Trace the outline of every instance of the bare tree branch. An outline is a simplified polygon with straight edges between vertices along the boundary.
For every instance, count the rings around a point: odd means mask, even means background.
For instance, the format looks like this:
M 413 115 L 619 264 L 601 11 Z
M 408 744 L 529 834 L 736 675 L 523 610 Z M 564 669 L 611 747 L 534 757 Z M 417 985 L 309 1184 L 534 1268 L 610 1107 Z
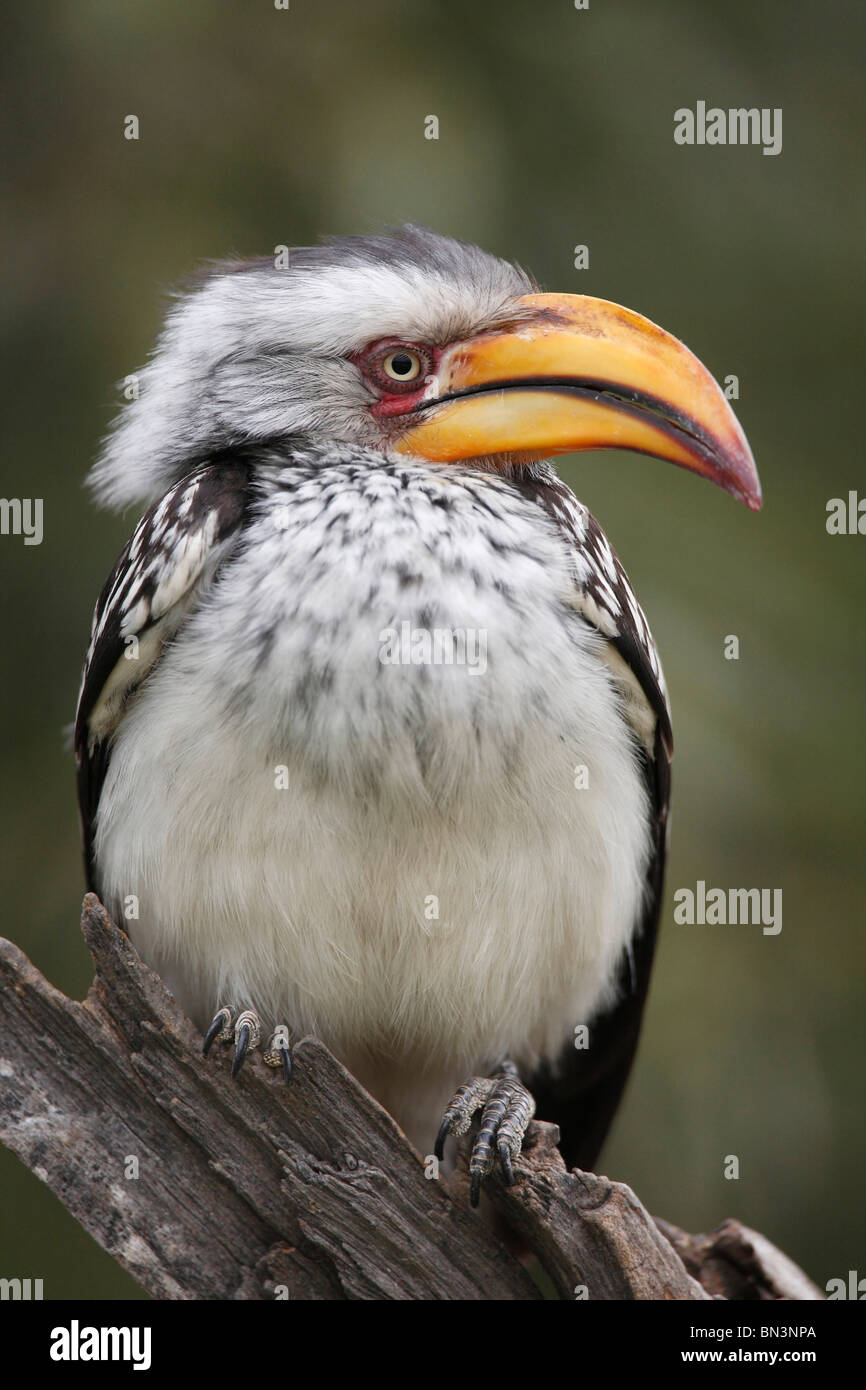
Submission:
M 201 1036 L 92 894 L 86 896 L 81 925 L 97 971 L 86 1001 L 74 1002 L 52 987 L 12 942 L 0 942 L 0 1138 L 56 1193 L 83 1227 L 153 1296 L 174 1299 L 536 1299 L 544 1296 L 522 1260 L 466 1205 L 459 1181 L 427 1180 L 423 1163 L 394 1122 L 317 1039 L 305 1037 L 293 1047 L 295 1078 L 290 1089 L 255 1056 L 233 1082 L 221 1057 L 201 1058 Z M 820 1298 L 820 1292 L 770 1243 L 730 1221 L 714 1237 L 693 1237 L 652 1219 L 628 1187 L 588 1174 L 567 1172 L 557 1150 L 555 1125 L 534 1124 L 512 1189 L 491 1183 L 493 1205 L 530 1248 L 560 1297 L 703 1299 L 710 1297 Z

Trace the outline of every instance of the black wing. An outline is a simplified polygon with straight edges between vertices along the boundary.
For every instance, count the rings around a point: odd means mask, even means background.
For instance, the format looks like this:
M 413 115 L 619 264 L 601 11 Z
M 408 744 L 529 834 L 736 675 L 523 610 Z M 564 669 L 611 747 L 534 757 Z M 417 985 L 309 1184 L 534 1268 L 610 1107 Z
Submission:
M 567 1165 L 592 1171 L 619 1104 L 636 1052 L 654 954 L 662 897 L 670 790 L 670 764 L 673 750 L 669 708 L 660 662 L 650 630 L 623 568 L 599 525 L 552 470 L 542 467 L 521 488 L 549 513 L 566 536 L 574 556 L 575 610 L 609 639 L 612 669 L 623 693 L 624 712 L 633 727 L 652 808 L 652 850 L 647 872 L 643 918 L 621 965 L 617 1003 L 590 1023 L 590 1047 L 578 1051 L 570 1040 L 555 1065 L 544 1065 L 527 1081 L 537 1102 L 536 1116 L 560 1125 L 561 1149 Z
M 113 737 L 130 701 L 157 664 L 166 644 L 172 640 L 243 527 L 249 499 L 249 470 L 227 458 L 203 464 L 177 483 L 142 517 L 106 583 L 97 602 L 79 698 L 74 737 L 87 885 L 98 892 L 94 874 L 93 842 L 96 813 L 109 762 Z

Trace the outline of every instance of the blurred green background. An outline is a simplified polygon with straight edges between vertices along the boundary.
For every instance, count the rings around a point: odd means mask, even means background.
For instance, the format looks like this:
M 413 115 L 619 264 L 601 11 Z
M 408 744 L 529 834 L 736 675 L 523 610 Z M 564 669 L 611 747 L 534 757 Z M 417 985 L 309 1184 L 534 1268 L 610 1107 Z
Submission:
M 72 763 L 60 730 L 72 718 L 93 601 L 134 521 L 96 513 L 80 482 L 121 395 L 112 384 L 143 363 L 161 319 L 165 292 L 204 258 L 255 253 L 411 218 L 523 262 L 548 289 L 598 294 L 636 308 L 685 340 L 719 378 L 739 376 L 738 410 L 762 473 L 766 509 L 757 517 L 683 472 L 631 454 L 584 455 L 563 460 L 563 474 L 600 519 L 627 568 L 654 627 L 671 689 L 677 745 L 672 851 L 661 945 L 638 1067 L 601 1169 L 632 1184 L 650 1210 L 696 1232 L 734 1214 L 784 1247 L 820 1283 L 863 1265 L 863 849 L 863 537 L 826 535 L 826 501 L 865 484 L 861 331 L 864 319 L 863 6 L 856 3 L 595 0 L 582 12 L 569 1 L 457 0 L 255 3 L 80 0 L 74 5 L 7 7 L 2 59 L 7 90 L 4 291 L 3 495 L 44 497 L 45 543 L 0 539 L 4 602 L 2 927 L 58 986 L 81 997 L 92 973 L 76 926 L 82 889 Z M 0 1275 L 44 1278 L 46 1297 L 141 1297 L 141 1291 L 83 1234 L 48 1191 L 6 1152 L 0 1154 Z M 775 158 L 754 147 L 681 148 L 673 143 L 673 110 L 707 104 L 783 108 L 784 150 Z M 674 926 L 671 894 L 701 878 L 714 885 L 784 889 L 784 928 L 773 938 L 750 926 Z M 740 661 L 723 659 L 725 635 L 740 636 Z M 140 117 L 139 142 L 122 138 L 125 115 Z M 740 1156 L 739 1181 L 722 1177 L 727 1154 Z M 424 139 L 424 116 L 439 116 L 439 141 Z M 575 245 L 589 246 L 590 269 L 574 269 Z

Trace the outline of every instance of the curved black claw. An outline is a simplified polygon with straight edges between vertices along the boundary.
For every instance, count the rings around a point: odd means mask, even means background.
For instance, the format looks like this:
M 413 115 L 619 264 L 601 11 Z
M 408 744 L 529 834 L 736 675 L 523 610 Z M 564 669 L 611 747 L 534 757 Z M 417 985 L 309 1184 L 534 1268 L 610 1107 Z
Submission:
M 213 1043 L 217 1038 L 221 1041 L 231 1041 L 233 1036 L 232 1017 L 232 1010 L 227 1006 L 222 1006 L 218 1011 L 207 1030 L 203 1043 L 202 1051 L 203 1055 L 207 1055 Z
M 280 1025 L 275 1031 L 272 1037 L 267 1050 L 263 1054 L 263 1060 L 268 1066 L 282 1069 L 284 1079 L 287 1085 L 291 1083 L 293 1072 L 288 1030 L 284 1025 Z
M 469 1129 L 474 1114 L 481 1109 L 479 1130 L 472 1147 L 469 1164 L 470 1186 L 470 1203 L 474 1208 L 478 1205 L 483 1180 L 493 1172 L 497 1158 L 505 1183 L 509 1186 L 514 1184 L 513 1160 L 520 1152 L 524 1135 L 535 1110 L 535 1102 L 529 1091 L 522 1084 L 512 1063 L 506 1061 L 493 1078 L 475 1077 L 459 1088 L 445 1112 L 434 1147 L 434 1153 L 439 1160 L 443 1158 L 445 1140 L 450 1133 L 458 1137 Z
M 438 1161 L 442 1161 L 444 1157 L 444 1148 L 445 1142 L 448 1136 L 452 1131 L 449 1115 L 451 1107 L 449 1107 L 449 1112 L 447 1112 L 440 1126 L 434 1145 L 434 1154 Z
M 236 1047 L 231 1069 L 232 1078 L 236 1077 L 242 1066 L 250 1049 L 257 1047 L 260 1041 L 261 1029 L 258 1017 L 250 1010 L 246 1010 L 239 1015 L 235 1026 L 234 1035 Z
M 513 1186 L 515 1180 L 514 1176 L 511 1151 L 508 1144 L 505 1140 L 500 1139 L 497 1147 L 497 1151 L 503 1176 L 507 1186 Z

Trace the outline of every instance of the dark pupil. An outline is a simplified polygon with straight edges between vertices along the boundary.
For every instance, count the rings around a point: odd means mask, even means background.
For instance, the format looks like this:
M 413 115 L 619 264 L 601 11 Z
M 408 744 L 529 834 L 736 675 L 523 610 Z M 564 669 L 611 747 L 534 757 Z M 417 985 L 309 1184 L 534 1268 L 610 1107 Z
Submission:
M 408 354 L 402 353 L 398 353 L 393 356 L 391 360 L 391 367 L 393 372 L 399 376 L 406 376 L 412 372 L 414 364 L 413 360 Z

